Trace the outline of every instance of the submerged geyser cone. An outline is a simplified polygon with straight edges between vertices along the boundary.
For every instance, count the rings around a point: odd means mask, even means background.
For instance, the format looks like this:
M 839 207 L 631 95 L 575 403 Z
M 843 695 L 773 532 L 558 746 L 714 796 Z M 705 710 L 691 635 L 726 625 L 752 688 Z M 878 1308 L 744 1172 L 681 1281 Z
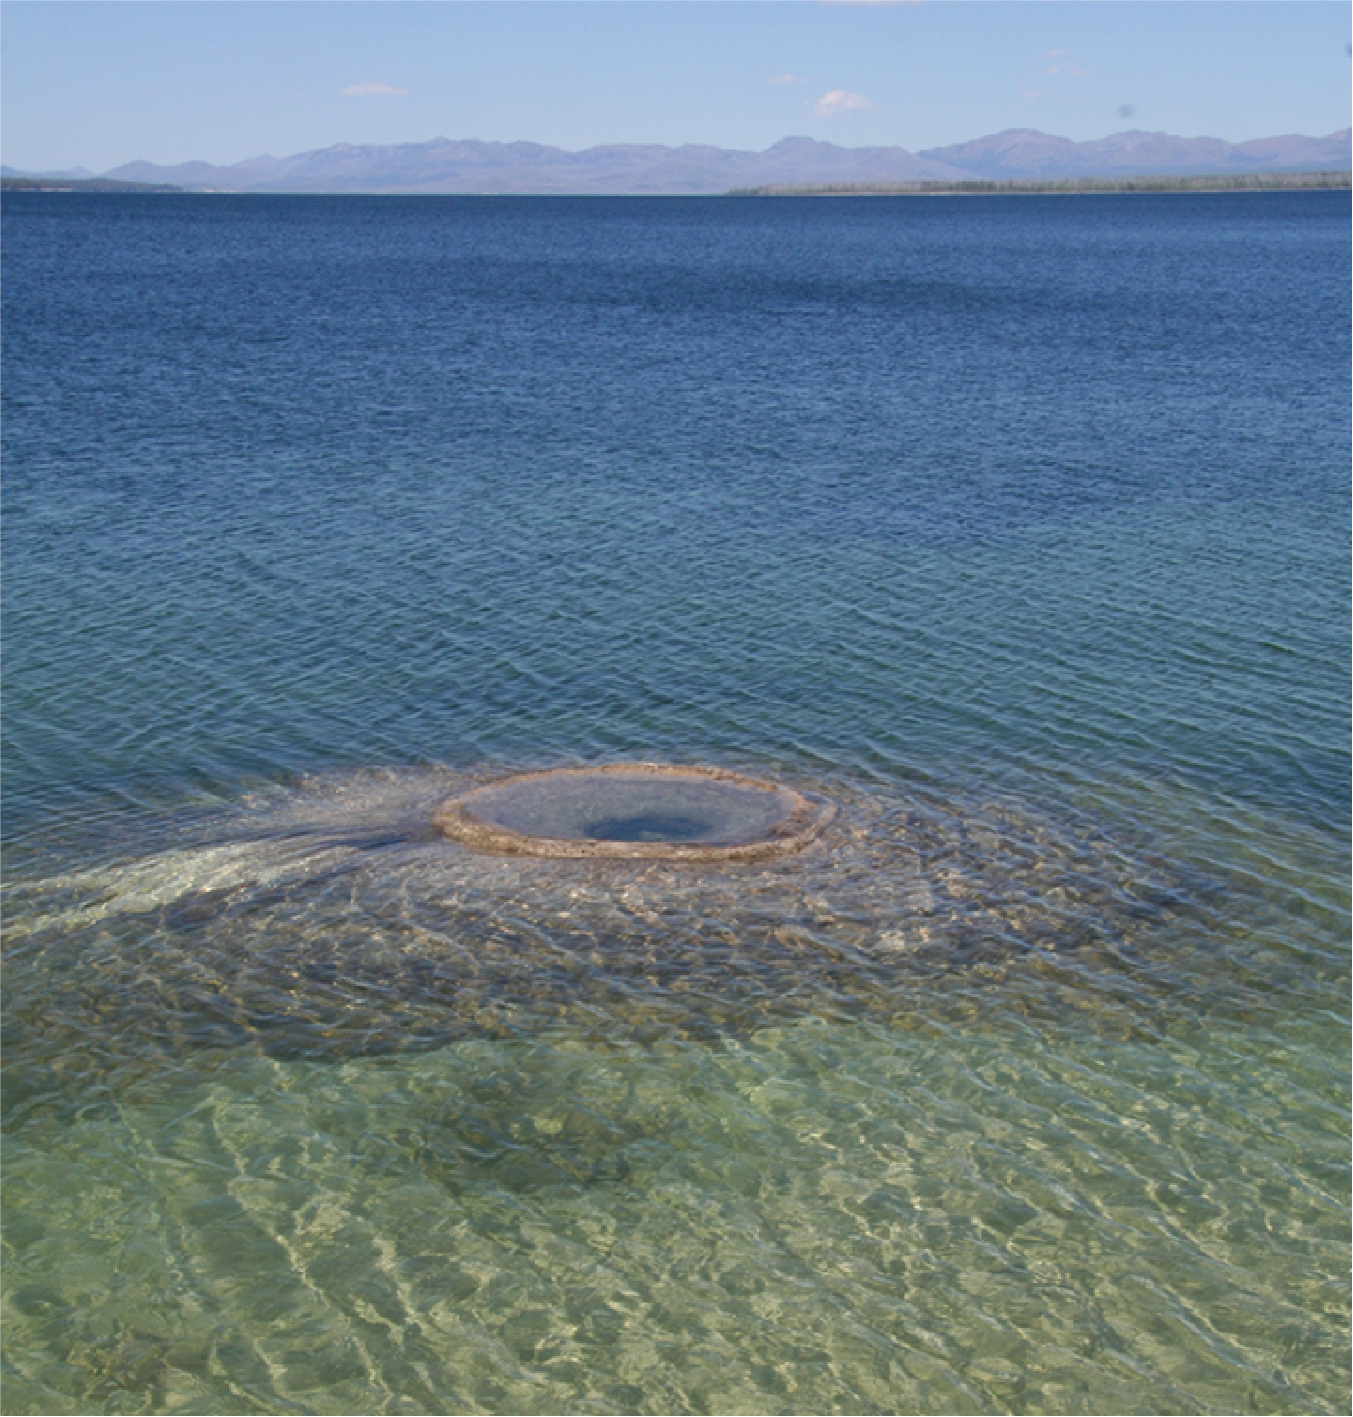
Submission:
M 694 861 L 757 860 L 793 853 L 807 846 L 836 813 L 832 804 L 779 785 L 760 782 L 722 769 L 636 763 L 523 774 L 475 790 L 442 804 L 435 819 L 442 832 L 474 849 L 496 853 L 574 858 L 638 858 Z
M 575 798 L 579 818 L 521 822 L 556 834 L 543 850 L 584 853 L 575 861 L 477 851 L 429 829 L 440 812 L 456 824 L 537 804 L 527 788 L 546 775 L 489 781 L 437 769 L 371 770 L 264 788 L 239 803 L 134 822 L 75 870 L 6 881 L 7 1090 L 21 1084 L 44 1097 L 56 1072 L 87 1068 L 91 1082 L 141 1066 L 162 1077 L 161 1052 L 250 1045 L 278 1058 L 356 1057 L 564 1027 L 592 1037 L 719 1039 L 805 1015 L 897 1021 L 944 994 L 957 1019 L 975 1018 L 995 991 L 1029 1009 L 1134 1010 L 1147 984 L 1181 1018 L 1211 1007 L 1215 880 L 1145 850 L 1081 809 L 1062 814 L 993 790 L 833 779 L 834 808 L 812 796 L 804 830 L 794 829 L 796 793 L 723 773 L 671 772 L 664 783 L 643 766 L 548 776 L 556 786 L 598 781 L 629 795 Z M 762 818 L 710 820 L 708 790 L 731 786 L 751 795 L 718 800 L 762 808 Z M 690 797 L 652 796 L 686 783 Z

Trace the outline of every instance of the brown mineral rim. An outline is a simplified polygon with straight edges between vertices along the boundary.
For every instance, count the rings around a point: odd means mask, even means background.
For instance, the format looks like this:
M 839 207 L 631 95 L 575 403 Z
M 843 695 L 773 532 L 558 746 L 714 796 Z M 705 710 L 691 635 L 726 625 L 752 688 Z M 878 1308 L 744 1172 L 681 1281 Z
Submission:
M 518 775 L 477 789 L 440 805 L 434 820 L 443 833 L 478 851 L 564 858 L 662 859 L 695 862 L 759 860 L 797 852 L 809 844 L 836 814 L 834 804 L 778 784 L 762 782 L 723 769 L 630 763 L 591 768 L 564 769 Z

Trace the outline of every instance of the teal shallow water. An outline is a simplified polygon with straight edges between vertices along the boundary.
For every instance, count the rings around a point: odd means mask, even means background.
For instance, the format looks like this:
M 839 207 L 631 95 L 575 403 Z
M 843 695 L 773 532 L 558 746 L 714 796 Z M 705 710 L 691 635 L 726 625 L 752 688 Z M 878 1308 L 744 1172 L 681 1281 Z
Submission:
M 44 1197 L 14 1228 L 24 1256 L 10 1268 L 11 1405 L 29 1410 L 644 1411 L 1333 1410 L 1342 1392 L 1345 1247 L 1337 1124 L 1310 1104 L 1340 1030 L 1254 1034 L 1239 1048 L 1229 1027 L 1144 1042 L 999 1027 L 858 1028 L 799 1022 L 718 1050 L 600 1046 L 565 1037 L 520 1044 L 467 1042 L 425 1056 L 322 1067 L 251 1059 L 40 1129 L 9 1159 L 10 1181 Z
M 3 1402 L 9 1412 L 1342 1412 L 1349 1397 L 1347 199 L 1314 196 L 771 203 L 26 198 L 4 205 L 5 971 Z M 518 770 L 641 759 L 719 765 L 831 797 L 839 815 L 801 857 L 713 868 L 480 857 L 430 829 L 443 798 Z

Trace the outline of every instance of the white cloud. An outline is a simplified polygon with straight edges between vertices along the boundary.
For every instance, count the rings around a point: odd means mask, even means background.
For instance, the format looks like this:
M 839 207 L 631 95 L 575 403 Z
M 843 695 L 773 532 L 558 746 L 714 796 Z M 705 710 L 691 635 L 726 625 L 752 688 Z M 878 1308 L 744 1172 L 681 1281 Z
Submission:
M 353 85 L 341 91 L 341 96 L 357 97 L 366 96 L 404 96 L 410 93 L 408 89 L 392 87 L 382 84 L 369 82 L 363 84 Z
M 1058 49 L 1046 51 L 1043 57 L 1054 62 L 1042 72 L 1046 75 L 1056 76 L 1061 75 L 1072 77 L 1087 77 L 1089 71 L 1078 63 L 1070 51 Z
M 833 90 L 817 101 L 814 110 L 818 117 L 829 118 L 846 112 L 868 110 L 872 108 L 870 101 L 860 95 L 843 90 Z

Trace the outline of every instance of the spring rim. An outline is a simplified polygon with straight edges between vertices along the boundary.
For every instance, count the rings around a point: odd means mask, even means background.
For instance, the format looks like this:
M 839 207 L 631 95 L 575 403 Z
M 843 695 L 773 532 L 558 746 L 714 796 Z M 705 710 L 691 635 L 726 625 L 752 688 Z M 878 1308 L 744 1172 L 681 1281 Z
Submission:
M 476 851 L 507 855 L 523 855 L 572 859 L 643 859 L 693 862 L 756 861 L 792 854 L 806 848 L 835 817 L 836 805 L 825 799 L 810 796 L 778 783 L 768 783 L 725 769 L 710 767 L 682 767 L 634 761 L 586 768 L 548 770 L 516 775 L 479 788 L 441 804 L 433 819 L 443 834 Z M 602 774 L 716 780 L 788 798 L 791 810 L 762 836 L 750 841 L 724 844 L 680 842 L 638 842 L 530 834 L 492 822 L 475 814 L 475 799 L 482 794 L 511 784 L 549 781 Z

